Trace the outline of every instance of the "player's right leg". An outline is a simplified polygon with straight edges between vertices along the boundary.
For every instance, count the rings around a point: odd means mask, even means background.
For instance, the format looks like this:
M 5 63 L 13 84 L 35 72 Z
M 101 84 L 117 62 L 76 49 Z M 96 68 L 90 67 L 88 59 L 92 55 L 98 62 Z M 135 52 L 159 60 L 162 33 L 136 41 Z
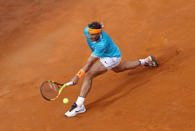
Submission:
M 137 67 L 141 65 L 148 66 L 157 67 L 158 65 L 158 63 L 154 57 L 155 56 L 148 56 L 148 57 L 144 59 L 140 59 L 136 61 L 129 61 L 121 63 L 119 65 L 112 69 L 113 71 L 117 73 L 122 72 L 126 70 L 129 70 Z
M 117 72 L 115 73 L 123 72 L 123 71 L 132 69 L 137 67 L 141 65 L 142 64 L 138 61 L 129 61 L 121 63 L 119 65 L 112 69 L 112 71 Z

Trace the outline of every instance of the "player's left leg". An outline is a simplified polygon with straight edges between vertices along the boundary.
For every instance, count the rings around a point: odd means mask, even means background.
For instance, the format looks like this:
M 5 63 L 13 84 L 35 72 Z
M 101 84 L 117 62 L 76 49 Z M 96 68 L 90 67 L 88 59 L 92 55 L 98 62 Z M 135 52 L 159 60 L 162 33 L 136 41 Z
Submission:
M 89 70 L 85 75 L 83 83 L 81 88 L 80 95 L 77 100 L 72 106 L 70 110 L 65 113 L 65 116 L 70 117 L 72 117 L 78 114 L 78 113 L 82 113 L 86 111 L 84 104 L 83 104 L 86 97 L 90 90 L 92 85 L 92 81 L 95 77 L 104 73 L 108 70 L 107 69 L 100 61 L 97 61 Z
M 88 94 L 91 88 L 93 78 L 95 78 L 95 77 L 104 73 L 107 72 L 107 68 L 99 61 L 97 61 L 89 70 L 85 75 L 83 83 L 81 88 L 80 95 L 82 97 L 86 98 L 87 94 Z

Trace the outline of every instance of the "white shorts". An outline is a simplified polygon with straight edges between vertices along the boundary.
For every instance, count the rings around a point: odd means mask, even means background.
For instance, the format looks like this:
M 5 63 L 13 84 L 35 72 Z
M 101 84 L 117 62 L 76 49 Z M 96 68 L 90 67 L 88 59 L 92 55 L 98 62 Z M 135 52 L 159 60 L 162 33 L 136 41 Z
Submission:
M 109 70 L 119 65 L 121 61 L 121 57 L 103 57 L 105 58 L 100 58 L 100 62 Z

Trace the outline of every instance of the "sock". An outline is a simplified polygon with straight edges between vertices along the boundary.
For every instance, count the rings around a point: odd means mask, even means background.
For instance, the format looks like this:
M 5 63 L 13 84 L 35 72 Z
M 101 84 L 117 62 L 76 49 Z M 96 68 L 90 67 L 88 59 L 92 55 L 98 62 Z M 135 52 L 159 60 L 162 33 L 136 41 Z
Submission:
M 80 95 L 77 99 L 76 104 L 79 105 L 83 105 L 83 104 L 85 100 L 85 98 L 84 97 L 80 97 Z
M 146 63 L 145 59 L 139 59 L 139 63 L 140 61 L 141 65 L 145 65 L 145 61 Z

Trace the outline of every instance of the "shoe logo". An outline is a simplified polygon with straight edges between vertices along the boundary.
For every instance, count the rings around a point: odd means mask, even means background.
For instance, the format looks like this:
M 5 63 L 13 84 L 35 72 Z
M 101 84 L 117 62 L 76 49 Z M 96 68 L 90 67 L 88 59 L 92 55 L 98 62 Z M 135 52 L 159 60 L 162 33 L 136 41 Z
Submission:
M 75 111 L 75 112 L 79 113 L 77 112 L 82 112 L 86 109 L 82 108 L 81 110 Z

